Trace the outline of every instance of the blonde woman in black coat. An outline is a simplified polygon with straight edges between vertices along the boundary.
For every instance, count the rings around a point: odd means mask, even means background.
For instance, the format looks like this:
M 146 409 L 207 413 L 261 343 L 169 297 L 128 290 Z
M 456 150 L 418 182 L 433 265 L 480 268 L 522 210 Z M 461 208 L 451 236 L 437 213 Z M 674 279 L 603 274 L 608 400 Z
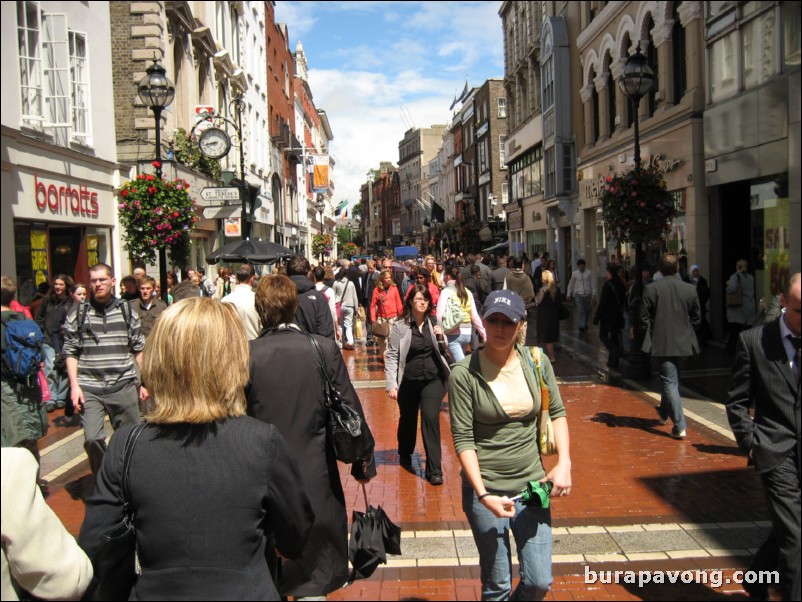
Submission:
M 327 412 L 324 404 L 322 375 L 311 343 L 293 322 L 298 302 L 297 288 L 287 276 L 277 274 L 262 278 L 257 289 L 255 302 L 263 327 L 260 337 L 250 342 L 250 367 L 251 381 L 247 395 L 249 415 L 275 425 L 288 443 L 299 466 L 303 483 L 309 494 L 315 515 L 315 522 L 304 550 L 297 560 L 283 561 L 278 586 L 281 596 L 322 597 L 344 585 L 348 576 L 348 538 L 346 506 L 336 458 L 326 439 Z M 358 396 L 350 381 L 342 355 L 332 338 L 312 334 L 320 346 L 329 377 L 345 402 L 365 418 Z M 360 482 L 368 482 L 376 473 L 371 436 L 370 450 L 366 456 L 351 466 L 351 475 Z M 370 432 L 366 420 L 363 425 Z
M 296 459 L 276 428 L 247 416 L 244 391 L 248 378 L 248 348 L 242 321 L 233 306 L 208 298 L 195 297 L 177 302 L 161 314 L 144 348 L 142 377 L 152 397 L 146 425 L 136 439 L 130 459 L 128 499 L 132 506 L 141 573 L 129 597 L 133 600 L 279 600 L 279 596 L 265 562 L 265 542 L 271 537 L 281 554 L 294 559 L 304 551 L 314 516 L 302 485 Z M 86 503 L 86 516 L 78 541 L 95 565 L 95 578 L 99 576 L 104 533 L 122 521 L 124 497 L 122 492 L 124 449 L 128 435 L 136 426 L 121 427 L 113 434 L 98 475 L 95 492 Z

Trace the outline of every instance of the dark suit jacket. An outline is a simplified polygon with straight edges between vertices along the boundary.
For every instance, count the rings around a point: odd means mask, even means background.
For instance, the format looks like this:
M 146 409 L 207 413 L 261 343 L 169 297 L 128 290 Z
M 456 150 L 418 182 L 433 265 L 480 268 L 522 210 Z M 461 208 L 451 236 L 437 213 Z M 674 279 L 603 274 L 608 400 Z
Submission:
M 657 357 L 686 357 L 699 353 L 699 345 L 695 332 L 701 322 L 701 313 L 699 300 L 696 289 L 693 285 L 682 281 L 678 275 L 665 277 L 646 286 L 643 295 L 640 311 L 640 322 L 645 335 L 642 350 Z
M 373 295 L 373 291 L 375 287 L 375 281 L 372 273 L 366 272 L 362 274 L 361 273 L 359 278 L 360 282 L 360 304 L 366 309 L 366 313 L 369 317 L 368 307 L 369 308 Z
M 731 383 L 726 404 L 729 422 L 738 444 L 743 451 L 752 451 L 752 458 L 759 473 L 765 473 L 774 469 L 783 461 L 797 443 L 800 433 L 800 390 L 789 364 L 787 355 L 781 338 L 780 318 L 765 325 L 745 331 L 740 334 L 731 375 Z M 749 407 L 753 402 L 755 406 L 754 421 L 749 415 Z

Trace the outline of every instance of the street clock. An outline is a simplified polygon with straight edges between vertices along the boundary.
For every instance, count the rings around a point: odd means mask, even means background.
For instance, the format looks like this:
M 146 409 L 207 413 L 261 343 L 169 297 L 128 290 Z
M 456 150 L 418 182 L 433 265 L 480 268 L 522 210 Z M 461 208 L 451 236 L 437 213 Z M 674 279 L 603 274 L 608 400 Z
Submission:
M 201 135 L 198 142 L 200 151 L 206 156 L 212 159 L 219 159 L 228 154 L 231 146 L 231 140 L 227 133 L 221 129 L 216 127 L 212 127 L 205 130 Z

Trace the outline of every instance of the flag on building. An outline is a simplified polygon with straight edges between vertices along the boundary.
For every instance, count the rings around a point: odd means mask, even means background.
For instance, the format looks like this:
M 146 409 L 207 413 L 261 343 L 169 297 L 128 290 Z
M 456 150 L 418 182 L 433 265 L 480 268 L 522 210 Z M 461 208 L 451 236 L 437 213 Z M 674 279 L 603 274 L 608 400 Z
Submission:
M 313 185 L 312 187 L 314 192 L 321 192 L 327 190 L 329 186 L 329 156 L 324 154 L 313 155 Z
M 346 207 L 346 210 L 345 208 L 340 216 L 343 221 L 347 219 L 348 210 Z
M 335 216 L 339 216 L 343 210 L 346 210 L 349 203 L 347 199 L 340 202 L 335 210 L 334 214 Z

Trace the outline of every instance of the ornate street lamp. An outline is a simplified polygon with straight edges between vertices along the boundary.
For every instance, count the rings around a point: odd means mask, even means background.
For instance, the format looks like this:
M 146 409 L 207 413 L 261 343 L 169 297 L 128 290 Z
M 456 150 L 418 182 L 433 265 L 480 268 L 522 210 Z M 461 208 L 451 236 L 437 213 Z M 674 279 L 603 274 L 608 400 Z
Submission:
M 633 113 L 634 137 L 634 170 L 636 174 L 640 172 L 641 163 L 639 131 L 639 103 L 642 97 L 649 93 L 654 83 L 654 72 L 648 64 L 647 59 L 640 51 L 640 41 L 635 47 L 635 53 L 629 57 L 625 66 L 619 83 L 621 88 L 630 100 Z M 634 328 L 634 352 L 629 362 L 632 369 L 632 376 L 638 377 L 650 375 L 650 367 L 648 359 L 642 354 L 641 350 L 644 334 L 640 326 L 640 320 L 636 318 L 633 322 Z M 642 298 L 644 287 L 642 279 L 643 252 L 643 241 L 636 241 L 636 270 L 633 288 L 634 296 Z
M 323 228 L 323 213 L 326 206 L 323 194 L 318 193 L 316 197 L 315 209 L 320 215 L 320 232 L 321 236 L 324 233 Z
M 141 101 L 153 111 L 155 123 L 155 143 L 156 177 L 162 179 L 161 156 L 161 114 L 164 108 L 171 104 L 175 96 L 175 87 L 166 75 L 166 70 L 154 59 L 153 64 L 146 71 L 146 75 L 140 82 L 138 86 L 138 93 Z M 162 246 L 158 249 L 160 269 L 160 286 L 166 304 L 168 299 L 166 248 Z
M 640 152 L 639 127 L 639 116 L 638 111 L 640 99 L 651 91 L 654 81 L 654 72 L 648 64 L 647 59 L 640 51 L 640 42 L 637 42 L 634 54 L 628 58 L 619 83 L 621 88 L 631 101 L 633 114 L 634 136 L 634 156 L 635 170 L 639 172 L 641 163 Z

